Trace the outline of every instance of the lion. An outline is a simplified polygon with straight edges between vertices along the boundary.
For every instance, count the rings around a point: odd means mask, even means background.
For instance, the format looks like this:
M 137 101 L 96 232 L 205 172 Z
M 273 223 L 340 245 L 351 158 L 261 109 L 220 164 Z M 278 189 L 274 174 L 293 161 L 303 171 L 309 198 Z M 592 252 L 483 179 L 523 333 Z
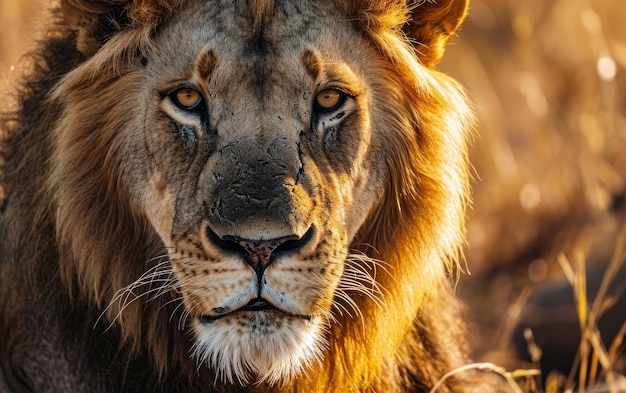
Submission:
M 428 392 L 447 373 L 469 362 L 461 302 L 454 295 L 454 279 L 462 269 L 465 217 L 469 201 L 468 139 L 474 122 L 465 92 L 456 82 L 436 70 L 448 40 L 459 27 L 468 10 L 467 0 L 414 1 L 350 0 L 301 1 L 63 0 L 51 10 L 44 36 L 16 90 L 17 110 L 6 114 L 2 123 L 2 207 L 0 233 L 0 390 L 11 392 Z M 471 377 L 460 374 L 446 379 L 438 392 L 477 391 Z

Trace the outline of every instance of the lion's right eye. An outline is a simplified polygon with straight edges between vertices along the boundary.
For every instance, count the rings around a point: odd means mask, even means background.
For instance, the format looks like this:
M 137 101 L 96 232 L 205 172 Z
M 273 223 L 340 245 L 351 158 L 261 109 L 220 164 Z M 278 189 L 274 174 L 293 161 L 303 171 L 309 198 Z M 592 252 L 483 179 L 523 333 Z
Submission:
M 189 88 L 185 88 L 174 91 L 170 96 L 174 103 L 180 108 L 186 111 L 195 111 L 203 108 L 204 101 L 202 95 L 197 91 L 193 89 Z

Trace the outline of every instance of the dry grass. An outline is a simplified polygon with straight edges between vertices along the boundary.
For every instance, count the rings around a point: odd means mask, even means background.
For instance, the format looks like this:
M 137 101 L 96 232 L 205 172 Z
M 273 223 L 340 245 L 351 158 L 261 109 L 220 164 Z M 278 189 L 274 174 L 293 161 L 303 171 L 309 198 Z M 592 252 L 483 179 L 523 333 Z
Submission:
M 535 377 L 540 376 L 540 370 L 536 369 L 522 370 L 517 370 L 510 372 L 499 366 L 492 363 L 485 362 L 481 363 L 474 363 L 463 366 L 446 373 L 433 387 L 428 393 L 437 393 L 446 380 L 457 374 L 473 370 L 492 372 L 502 377 L 506 382 L 512 393 L 525 393 L 525 391 L 518 381 L 521 380 L 527 380 L 534 381 Z
M 474 188 L 475 205 L 470 218 L 467 258 L 472 275 L 463 277 L 458 291 L 468 302 L 476 323 L 473 335 L 478 359 L 498 366 L 481 363 L 476 367 L 509 376 L 525 392 L 581 391 L 585 385 L 599 393 L 601 382 L 612 392 L 622 391 L 619 378 L 625 371 L 623 356 L 625 324 L 607 348 L 603 345 L 597 323 L 602 314 L 616 299 L 605 283 L 593 301 L 587 298 L 587 271 L 606 271 L 605 281 L 616 279 L 618 270 L 624 272 L 623 255 L 624 240 L 618 236 L 626 215 L 626 54 L 625 1 L 605 0 L 472 0 L 470 15 L 458 36 L 454 38 L 440 69 L 452 75 L 468 88 L 479 119 L 478 133 L 472 153 L 477 178 Z M 537 290 L 566 280 L 572 285 L 581 336 L 574 372 L 568 377 L 550 376 L 542 383 L 523 371 L 508 373 L 503 368 L 515 369 L 521 365 L 507 350 L 525 302 Z M 11 80 L 19 54 L 27 48 L 37 25 L 31 20 L 38 8 L 33 0 L 0 0 L 0 80 Z M 533 348 L 537 356 L 542 348 Z
M 578 384 L 581 393 L 584 386 L 591 390 L 596 389 L 598 380 L 604 380 L 610 392 L 616 393 L 625 389 L 624 385 L 618 382 L 619 377 L 615 367 L 626 331 L 626 321 L 622 325 L 620 331 L 608 349 L 604 346 L 598 326 L 598 321 L 604 311 L 615 304 L 616 300 L 609 295 L 608 291 L 619 270 L 623 268 L 626 255 L 626 229 L 621 233 L 614 253 L 604 275 L 598 293 L 591 304 L 587 296 L 585 262 L 583 255 L 578 255 L 572 263 L 568 261 L 564 255 L 560 255 L 558 259 L 568 281 L 573 289 L 580 329 L 582 333 L 574 369 L 578 371 Z M 565 383 L 564 387 L 566 391 L 573 391 L 575 386 L 575 373 L 571 372 Z
M 545 378 L 545 386 L 541 384 L 539 365 L 542 353 L 541 348 L 537 347 L 530 328 L 524 332 L 532 362 L 538 368 L 509 371 L 498 365 L 488 362 L 474 363 L 452 370 L 442 377 L 429 392 L 436 393 L 447 379 L 457 374 L 475 370 L 497 374 L 506 382 L 502 388 L 513 393 L 556 393 L 560 392 L 575 393 L 618 393 L 626 391 L 626 378 L 620 372 L 618 363 L 626 334 L 626 320 L 623 321 L 619 331 L 608 348 L 603 343 L 598 323 L 604 311 L 614 306 L 617 300 L 609 294 L 609 290 L 619 271 L 624 267 L 626 256 L 626 225 L 620 233 L 613 255 L 605 271 L 598 291 L 592 301 L 588 298 L 586 266 L 584 255 L 578 253 L 571 263 L 564 254 L 559 254 L 557 259 L 566 278 L 572 289 L 572 296 L 576 309 L 581 337 L 572 369 L 568 376 L 552 373 Z

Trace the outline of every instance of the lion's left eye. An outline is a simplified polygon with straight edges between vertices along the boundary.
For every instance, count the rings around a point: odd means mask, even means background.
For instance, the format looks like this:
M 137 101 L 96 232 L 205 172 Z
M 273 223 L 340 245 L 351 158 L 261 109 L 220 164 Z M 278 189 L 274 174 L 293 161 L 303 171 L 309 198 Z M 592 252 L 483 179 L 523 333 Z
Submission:
M 342 104 L 345 96 L 343 92 L 335 89 L 326 89 L 321 91 L 316 95 L 314 103 L 314 107 L 317 111 L 322 112 L 329 112 L 339 108 Z
M 193 89 L 189 88 L 184 88 L 174 91 L 170 96 L 174 103 L 180 108 L 186 111 L 193 111 L 201 109 L 204 103 L 204 100 L 201 94 L 197 91 Z

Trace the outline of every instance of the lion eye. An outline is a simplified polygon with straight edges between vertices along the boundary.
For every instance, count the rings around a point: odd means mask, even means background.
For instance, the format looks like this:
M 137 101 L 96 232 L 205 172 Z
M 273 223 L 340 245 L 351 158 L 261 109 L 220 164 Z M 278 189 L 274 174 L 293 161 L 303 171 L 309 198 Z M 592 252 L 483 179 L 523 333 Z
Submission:
M 325 89 L 318 93 L 315 98 L 314 106 L 316 110 L 323 112 L 328 112 L 336 109 L 343 103 L 344 94 L 338 90 L 332 89 Z
M 197 91 L 193 89 L 189 88 L 184 88 L 174 92 L 171 96 L 175 104 L 180 108 L 187 111 L 193 111 L 201 108 L 204 100 L 201 94 Z

